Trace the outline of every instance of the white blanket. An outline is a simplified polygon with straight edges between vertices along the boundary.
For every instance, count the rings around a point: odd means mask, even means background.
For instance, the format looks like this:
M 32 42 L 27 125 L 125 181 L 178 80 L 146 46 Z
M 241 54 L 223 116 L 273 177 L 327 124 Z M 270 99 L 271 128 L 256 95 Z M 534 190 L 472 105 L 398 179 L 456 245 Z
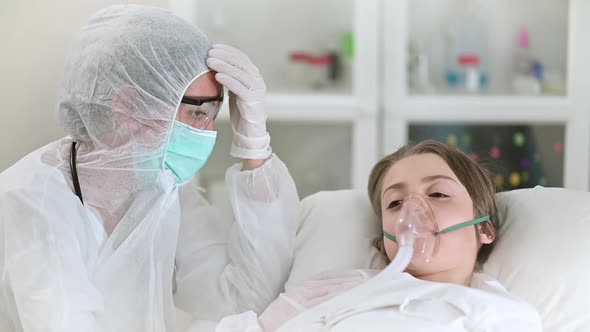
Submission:
M 495 280 L 476 274 L 471 288 L 457 285 L 424 281 L 404 273 L 390 278 L 373 278 L 362 285 L 300 315 L 283 326 L 279 331 L 283 332 L 298 331 L 336 331 L 340 332 L 361 331 L 389 331 L 393 328 L 398 331 L 541 331 L 540 317 L 530 305 L 509 295 Z
M 405 273 L 394 276 L 372 278 L 363 284 L 299 315 L 281 327 L 278 332 L 300 332 L 331 331 L 338 332 L 367 331 L 496 331 L 541 331 L 541 320 L 535 309 L 527 303 L 512 296 L 496 281 L 485 275 L 474 274 L 471 288 L 457 285 L 423 281 Z M 260 331 L 254 314 L 250 312 L 238 316 L 228 317 L 217 326 L 216 332 L 243 331 Z

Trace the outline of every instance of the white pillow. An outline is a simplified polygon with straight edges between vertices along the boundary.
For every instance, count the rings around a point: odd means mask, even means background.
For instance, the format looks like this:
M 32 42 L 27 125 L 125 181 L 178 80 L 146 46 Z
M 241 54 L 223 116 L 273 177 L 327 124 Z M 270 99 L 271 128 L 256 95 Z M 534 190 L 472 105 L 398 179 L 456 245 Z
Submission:
M 590 331 L 590 316 L 586 313 L 590 305 L 590 197 L 590 193 L 554 188 L 538 187 L 497 194 L 500 227 L 496 246 L 484 268 L 485 272 L 495 277 L 512 293 L 526 300 L 537 308 L 542 317 L 545 331 Z M 380 255 L 372 245 L 373 239 L 380 234 L 380 223 L 373 213 L 366 192 L 347 190 L 345 191 L 321 192 L 308 197 L 301 202 L 301 222 L 298 232 L 294 264 L 288 283 L 296 283 L 325 270 L 363 268 L 381 268 L 384 263 Z
M 498 242 L 488 261 L 484 266 L 484 272 L 496 277 L 510 292 L 525 299 L 536 307 L 542 318 L 545 331 L 590 331 L 590 261 L 590 193 L 554 188 L 535 187 L 535 188 L 512 191 L 499 194 L 497 199 L 500 225 Z
M 373 241 L 380 233 L 380 224 L 372 211 L 367 195 L 360 191 L 347 190 L 319 192 L 308 197 L 301 201 L 300 208 L 300 223 L 297 233 L 295 259 L 287 284 L 301 282 L 318 273 L 331 270 L 341 270 L 357 268 L 382 268 L 386 264 L 381 254 L 373 247 Z

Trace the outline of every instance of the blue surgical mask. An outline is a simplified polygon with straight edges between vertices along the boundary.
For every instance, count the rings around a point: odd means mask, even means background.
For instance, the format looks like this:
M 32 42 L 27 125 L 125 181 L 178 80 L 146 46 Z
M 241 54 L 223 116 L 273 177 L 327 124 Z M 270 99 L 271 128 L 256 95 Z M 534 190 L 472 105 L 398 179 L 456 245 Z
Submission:
M 183 183 L 189 180 L 205 165 L 211 154 L 215 145 L 216 141 L 217 132 L 215 131 L 196 129 L 178 121 L 174 121 L 172 132 L 164 160 L 164 169 L 171 170 L 174 174 L 177 183 Z

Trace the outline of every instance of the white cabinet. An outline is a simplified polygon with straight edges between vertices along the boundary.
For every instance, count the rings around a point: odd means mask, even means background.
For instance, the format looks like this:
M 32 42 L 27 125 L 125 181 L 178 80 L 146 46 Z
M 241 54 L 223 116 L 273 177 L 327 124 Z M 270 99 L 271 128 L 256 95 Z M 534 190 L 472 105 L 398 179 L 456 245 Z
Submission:
M 509 189 L 539 184 L 588 190 L 590 149 L 590 43 L 584 40 L 585 33 L 590 30 L 590 1 L 578 0 L 314 0 L 171 0 L 172 9 L 204 30 L 214 41 L 232 44 L 244 50 L 260 68 L 269 87 L 268 106 L 273 149 L 285 160 L 296 180 L 302 197 L 315 191 L 349 188 L 364 189 L 370 169 L 379 157 L 412 140 L 432 138 L 451 143 L 492 167 L 500 184 Z M 201 182 L 214 193 L 223 179 L 222 170 L 232 161 L 218 150 L 201 174 Z M 515 70 L 523 53 L 519 44 L 528 46 L 525 53 L 531 60 L 530 74 L 517 76 Z M 220 144 L 229 146 L 230 136 L 225 108 L 220 127 Z M 338 55 L 338 79 L 331 80 L 333 55 Z
M 588 190 L 589 179 L 590 123 L 590 67 L 589 63 L 590 47 L 586 35 L 589 30 L 590 2 L 583 0 L 479 0 L 410 0 L 404 1 L 384 1 L 384 100 L 384 154 L 411 140 L 433 138 L 454 144 L 480 160 L 484 160 L 499 172 L 497 182 L 507 189 L 538 184 Z M 453 48 L 463 48 L 466 55 L 481 55 L 481 63 L 489 61 L 487 68 L 477 68 L 481 72 L 487 71 L 487 82 L 475 92 L 468 92 L 466 86 L 456 87 L 447 74 L 459 58 Z M 522 28 L 527 29 L 530 55 L 540 68 L 531 68 L 530 76 L 536 79 L 534 70 L 542 69 L 538 81 L 548 85 L 539 90 L 518 88 L 515 83 L 518 73 L 515 68 Z M 457 21 L 468 22 L 464 16 L 476 16 L 487 25 L 487 37 L 465 31 L 464 39 L 487 38 L 489 46 L 487 50 L 471 40 L 472 49 L 456 41 L 453 29 Z M 412 63 L 407 48 L 412 39 L 419 45 L 419 51 L 413 50 L 413 55 L 419 54 L 427 60 L 428 67 L 409 72 L 407 63 Z M 427 85 L 420 81 L 419 71 L 428 71 Z M 476 24 L 472 24 L 473 31 L 479 31 Z
M 257 0 L 253 1 L 231 0 L 174 0 L 170 3 L 173 11 L 201 28 L 213 41 L 233 45 L 245 51 L 261 71 L 268 87 L 269 130 L 273 149 L 287 164 L 296 181 L 302 197 L 319 190 L 330 190 L 354 187 L 365 188 L 368 174 L 379 153 L 378 141 L 379 127 L 377 122 L 379 102 L 378 67 L 378 31 L 379 0 L 332 0 L 328 1 L 300 0 Z M 210 191 L 220 187 L 219 182 L 223 180 L 222 171 L 233 161 L 217 151 L 201 173 L 200 182 Z M 220 115 L 220 145 L 229 145 L 229 126 L 222 123 L 228 119 L 227 104 Z

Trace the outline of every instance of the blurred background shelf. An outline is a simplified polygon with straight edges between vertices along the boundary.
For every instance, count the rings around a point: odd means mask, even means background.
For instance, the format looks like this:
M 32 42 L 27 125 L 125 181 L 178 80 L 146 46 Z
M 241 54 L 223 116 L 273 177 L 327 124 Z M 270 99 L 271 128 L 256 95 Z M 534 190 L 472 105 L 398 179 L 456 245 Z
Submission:
M 273 150 L 285 161 L 297 183 L 299 194 L 303 197 L 320 190 L 332 190 L 348 188 L 365 188 L 368 174 L 379 153 L 379 138 L 378 119 L 380 115 L 379 106 L 378 74 L 379 66 L 378 41 L 379 31 L 378 21 L 380 0 L 330 0 L 326 1 L 300 0 L 271 1 L 267 0 L 248 1 L 234 0 L 171 0 L 173 11 L 203 29 L 214 42 L 230 44 L 244 50 L 260 70 L 268 86 L 267 105 L 269 113 L 269 128 Z M 217 204 L 224 198 L 223 175 L 225 168 L 235 161 L 227 156 L 227 149 L 215 154 L 199 176 L 200 183 L 208 190 L 211 200 Z M 228 122 L 229 114 L 227 103 L 222 109 L 219 119 L 219 144 L 229 146 L 231 134 Z
M 383 1 L 383 45 L 383 154 L 409 142 L 433 139 L 454 145 L 493 170 L 498 186 L 505 190 L 539 185 L 556 186 L 588 190 L 590 145 L 590 67 L 587 60 L 590 55 L 590 45 L 584 39 L 590 25 L 585 18 L 590 14 L 590 2 L 577 0 L 413 0 L 409 1 Z
M 503 189 L 530 187 L 538 184 L 588 190 L 590 165 L 590 45 L 584 39 L 590 28 L 590 2 L 579 0 L 332 0 L 319 2 L 311 0 L 258 1 L 222 0 L 173 0 L 170 5 L 176 12 L 201 28 L 216 42 L 228 43 L 244 50 L 261 70 L 268 87 L 269 126 L 274 150 L 289 166 L 302 197 L 317 191 L 353 188 L 364 189 L 372 165 L 382 156 L 409 142 L 433 138 L 454 145 L 481 161 L 486 160 L 495 174 L 497 183 Z M 234 160 L 222 155 L 214 157 L 201 174 L 201 182 L 216 197 L 223 197 L 221 171 Z M 220 116 L 220 138 L 229 130 L 227 104 Z
M 351 96 L 341 95 L 306 95 L 278 94 L 274 93 L 267 96 L 267 106 L 270 111 L 270 117 L 271 121 L 317 122 L 352 122 L 363 113 L 363 109 L 358 100 Z M 229 118 L 229 110 L 228 103 L 224 103 L 220 112 L 218 118 L 227 121 Z

